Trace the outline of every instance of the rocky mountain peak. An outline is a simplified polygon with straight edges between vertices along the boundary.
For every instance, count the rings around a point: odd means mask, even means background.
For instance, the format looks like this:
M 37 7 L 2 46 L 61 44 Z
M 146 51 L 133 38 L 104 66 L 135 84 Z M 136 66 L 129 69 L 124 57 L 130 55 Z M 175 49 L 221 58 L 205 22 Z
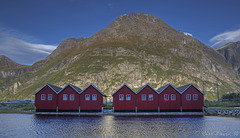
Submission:
M 14 61 L 3 55 L 0 55 L 0 70 L 5 69 L 15 68 L 23 66 L 24 65 L 19 64 Z
M 226 61 L 231 64 L 233 69 L 238 72 L 239 76 L 240 74 L 240 53 L 239 55 L 240 51 L 240 41 L 236 41 L 238 42 L 232 42 L 228 43 L 221 47 L 217 49 L 216 50 L 225 57 Z
M 145 23 L 156 24 L 161 25 L 159 24 L 163 25 L 167 25 L 164 22 L 164 21 L 157 17 L 153 16 L 149 14 L 141 13 L 132 13 L 128 15 L 126 14 L 122 15 L 119 17 L 107 27 L 110 28 L 116 28 L 122 25 L 129 24 L 135 24 L 140 23 L 140 24 L 144 22 Z

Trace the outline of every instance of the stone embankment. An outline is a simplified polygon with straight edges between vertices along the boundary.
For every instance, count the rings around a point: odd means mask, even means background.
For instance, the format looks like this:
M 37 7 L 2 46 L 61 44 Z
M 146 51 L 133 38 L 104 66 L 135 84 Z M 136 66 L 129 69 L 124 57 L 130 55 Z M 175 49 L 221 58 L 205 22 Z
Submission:
M 240 108 L 230 109 L 213 109 L 209 108 L 205 110 L 205 114 L 208 115 L 212 115 L 217 116 L 215 115 L 220 116 L 229 116 L 236 117 L 240 117 Z

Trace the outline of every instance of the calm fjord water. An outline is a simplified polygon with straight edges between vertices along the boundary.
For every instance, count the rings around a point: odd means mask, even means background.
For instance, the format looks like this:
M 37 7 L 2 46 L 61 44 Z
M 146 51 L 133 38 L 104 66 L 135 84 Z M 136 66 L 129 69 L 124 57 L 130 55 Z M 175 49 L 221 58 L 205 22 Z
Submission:
M 125 116 L 65 116 L 45 116 L 29 114 L 0 114 L 0 137 L 69 137 L 136 137 L 240 137 L 240 118 L 204 116 L 206 117 L 194 117 L 164 116 L 131 116 L 133 117 Z

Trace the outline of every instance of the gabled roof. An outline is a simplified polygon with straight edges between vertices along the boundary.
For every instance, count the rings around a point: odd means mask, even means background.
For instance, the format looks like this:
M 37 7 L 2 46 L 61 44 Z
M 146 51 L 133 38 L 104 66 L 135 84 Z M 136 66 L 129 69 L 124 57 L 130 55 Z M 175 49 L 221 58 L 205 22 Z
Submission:
M 179 93 L 181 94 L 182 93 L 171 84 L 170 83 L 166 85 L 159 88 L 157 91 L 159 94 L 163 92 L 166 88 L 170 86 L 174 89 Z
M 117 92 L 123 87 L 125 86 L 131 90 L 135 95 L 136 93 L 136 92 L 130 88 L 127 84 L 124 84 L 112 94 L 112 96 Z
M 57 86 L 53 85 L 46 83 L 48 84 L 46 84 L 41 88 L 33 95 L 35 95 L 45 87 L 47 86 L 53 90 L 57 95 L 58 93 L 62 88 L 61 88 Z
M 69 84 L 68 84 L 58 92 L 58 94 L 64 90 L 67 86 L 69 86 L 75 90 L 76 92 L 80 94 L 81 91 L 83 91 L 79 88 L 73 85 Z
M 158 92 L 148 84 L 147 84 L 144 86 L 139 90 L 138 90 L 137 94 L 141 91 L 146 87 L 149 86 L 152 90 L 158 94 Z
M 192 86 L 204 95 L 205 95 L 203 92 L 194 85 L 192 84 L 187 84 L 189 85 L 185 85 L 177 88 L 181 93 L 183 93 L 189 88 Z
M 106 95 L 97 88 L 92 84 L 91 84 L 90 85 L 89 84 L 86 88 L 79 93 L 81 94 L 87 89 L 91 86 L 94 88 L 100 93 L 104 96 L 107 97 Z

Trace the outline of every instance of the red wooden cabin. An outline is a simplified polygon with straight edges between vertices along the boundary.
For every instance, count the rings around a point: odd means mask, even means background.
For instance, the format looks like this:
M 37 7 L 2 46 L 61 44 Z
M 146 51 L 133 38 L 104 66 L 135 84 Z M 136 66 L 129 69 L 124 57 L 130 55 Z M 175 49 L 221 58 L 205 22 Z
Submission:
M 80 94 L 80 111 L 83 112 L 101 112 L 105 103 L 106 103 L 106 99 L 105 98 L 103 98 L 107 96 L 103 93 L 93 85 L 91 84 L 85 88 Z
M 158 98 L 158 92 L 154 89 L 148 84 L 145 85 L 145 86 L 140 89 L 137 93 L 137 112 L 158 112 L 159 105 Z
M 181 96 L 182 102 L 182 111 L 185 112 L 191 112 L 193 111 L 202 112 L 204 108 L 204 93 L 195 86 L 192 84 L 188 84 L 190 85 L 187 85 L 177 88 L 182 94 Z
M 57 94 L 62 88 L 49 84 L 47 84 L 45 85 L 35 93 L 35 104 L 36 112 L 57 112 L 57 102 L 58 104 L 57 98 Z
M 181 110 L 181 92 L 174 87 L 173 85 L 169 84 L 167 85 L 166 85 L 162 87 L 157 90 L 159 93 L 159 100 L 160 112 L 180 112 Z
M 82 90 L 79 88 L 73 85 L 69 84 L 67 84 L 63 89 L 59 91 L 58 96 L 58 111 L 61 112 L 79 112 L 80 108 L 79 104 L 80 100 L 80 96 L 79 95 Z
M 122 86 L 116 91 L 112 94 L 113 98 L 113 108 L 114 112 L 135 112 L 136 110 L 136 93 L 127 85 L 125 84 Z

